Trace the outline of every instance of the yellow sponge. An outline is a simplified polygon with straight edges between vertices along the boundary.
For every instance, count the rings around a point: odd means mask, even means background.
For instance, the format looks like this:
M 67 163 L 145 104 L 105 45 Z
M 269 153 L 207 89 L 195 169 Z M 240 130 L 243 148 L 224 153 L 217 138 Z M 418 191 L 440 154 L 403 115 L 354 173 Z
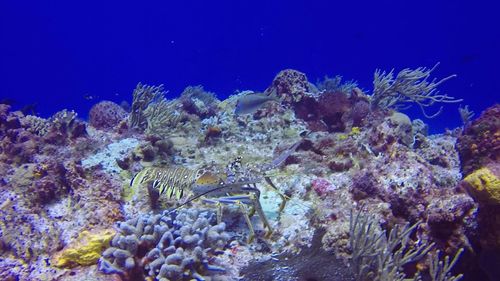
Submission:
M 110 242 L 115 234 L 115 230 L 106 230 L 95 233 L 91 233 L 88 231 L 83 231 L 75 241 L 71 243 L 64 249 L 56 254 L 52 258 L 52 264 L 57 267 L 71 268 L 80 265 L 88 266 L 96 263 L 100 257 L 103 250 L 108 247 Z
M 480 203 L 492 204 L 496 205 L 500 204 L 500 180 L 490 169 L 486 168 L 481 168 L 468 175 L 464 180 L 469 184 L 469 193 Z

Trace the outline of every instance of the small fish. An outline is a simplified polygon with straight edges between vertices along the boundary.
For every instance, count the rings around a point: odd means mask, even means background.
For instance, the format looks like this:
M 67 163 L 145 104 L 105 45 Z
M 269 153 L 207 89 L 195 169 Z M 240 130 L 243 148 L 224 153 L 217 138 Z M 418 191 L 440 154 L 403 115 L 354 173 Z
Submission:
M 279 98 L 273 95 L 268 95 L 261 93 L 254 94 L 250 94 L 240 97 L 237 102 L 235 110 L 235 115 L 253 114 L 265 104 L 269 102 L 280 102 Z
M 278 167 L 285 162 L 288 157 L 293 153 L 294 153 L 300 144 L 302 143 L 303 139 L 301 139 L 295 143 L 290 147 L 284 151 L 276 158 L 272 161 L 270 165 L 270 169 L 273 169 Z
M 88 94 L 86 94 L 82 97 L 86 100 L 91 101 L 99 98 L 99 97 L 94 95 Z

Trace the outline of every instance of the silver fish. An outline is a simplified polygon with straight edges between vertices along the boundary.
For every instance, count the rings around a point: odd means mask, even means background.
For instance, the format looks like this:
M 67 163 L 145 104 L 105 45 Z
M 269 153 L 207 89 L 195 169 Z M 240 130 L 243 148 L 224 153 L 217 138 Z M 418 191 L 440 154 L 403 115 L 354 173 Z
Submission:
M 259 109 L 265 104 L 269 102 L 280 102 L 279 98 L 275 96 L 271 95 L 267 95 L 262 93 L 257 93 L 255 94 L 250 94 L 240 97 L 237 102 L 235 110 L 235 115 L 251 114 L 255 113 Z

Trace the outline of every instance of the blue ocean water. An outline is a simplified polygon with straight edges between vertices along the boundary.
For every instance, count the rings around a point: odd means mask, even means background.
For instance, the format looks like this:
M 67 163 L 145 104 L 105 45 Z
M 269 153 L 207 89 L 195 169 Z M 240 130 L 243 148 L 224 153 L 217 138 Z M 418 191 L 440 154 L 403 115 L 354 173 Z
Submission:
M 171 98 L 179 95 L 186 86 L 200 84 L 223 99 L 237 90 L 249 89 L 263 91 L 281 69 L 291 68 L 305 72 L 312 83 L 326 75 L 341 75 L 347 80 L 357 80 L 361 88 L 371 91 L 374 69 L 431 67 L 437 62 L 442 62 L 434 74 L 438 79 L 455 73 L 458 77 L 441 85 L 441 92 L 464 100 L 477 114 L 499 100 L 500 86 L 500 28 L 499 5 L 494 1 L 424 1 L 132 1 L 0 1 L 0 99 L 12 99 L 17 108 L 36 102 L 36 111 L 44 117 L 64 108 L 73 109 L 85 118 L 90 107 L 100 100 L 131 100 L 133 87 L 139 82 L 150 84 L 164 84 Z M 446 105 L 443 114 L 435 119 L 426 121 L 431 124 L 431 132 L 438 132 L 461 125 L 457 104 Z M 420 117 L 418 110 L 410 111 L 412 118 Z

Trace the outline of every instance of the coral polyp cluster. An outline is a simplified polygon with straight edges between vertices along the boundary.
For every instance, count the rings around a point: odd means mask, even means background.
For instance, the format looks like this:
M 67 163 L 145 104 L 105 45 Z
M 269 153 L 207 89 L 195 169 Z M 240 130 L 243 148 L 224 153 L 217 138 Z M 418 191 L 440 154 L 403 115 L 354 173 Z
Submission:
M 198 280 L 205 280 L 206 276 L 223 274 L 227 272 L 222 264 L 215 264 L 214 258 L 222 253 L 230 238 L 229 234 L 225 232 L 225 224 L 214 224 L 214 213 L 203 212 L 196 209 L 182 209 L 178 213 L 166 211 L 162 214 L 152 215 L 144 215 L 134 219 L 119 223 L 119 234 L 114 237 L 111 243 L 111 247 L 105 250 L 99 263 L 99 269 L 108 274 L 116 273 L 128 280 L 136 280 L 148 277 L 160 280 L 164 278 L 171 280 L 190 280 L 194 278 Z

